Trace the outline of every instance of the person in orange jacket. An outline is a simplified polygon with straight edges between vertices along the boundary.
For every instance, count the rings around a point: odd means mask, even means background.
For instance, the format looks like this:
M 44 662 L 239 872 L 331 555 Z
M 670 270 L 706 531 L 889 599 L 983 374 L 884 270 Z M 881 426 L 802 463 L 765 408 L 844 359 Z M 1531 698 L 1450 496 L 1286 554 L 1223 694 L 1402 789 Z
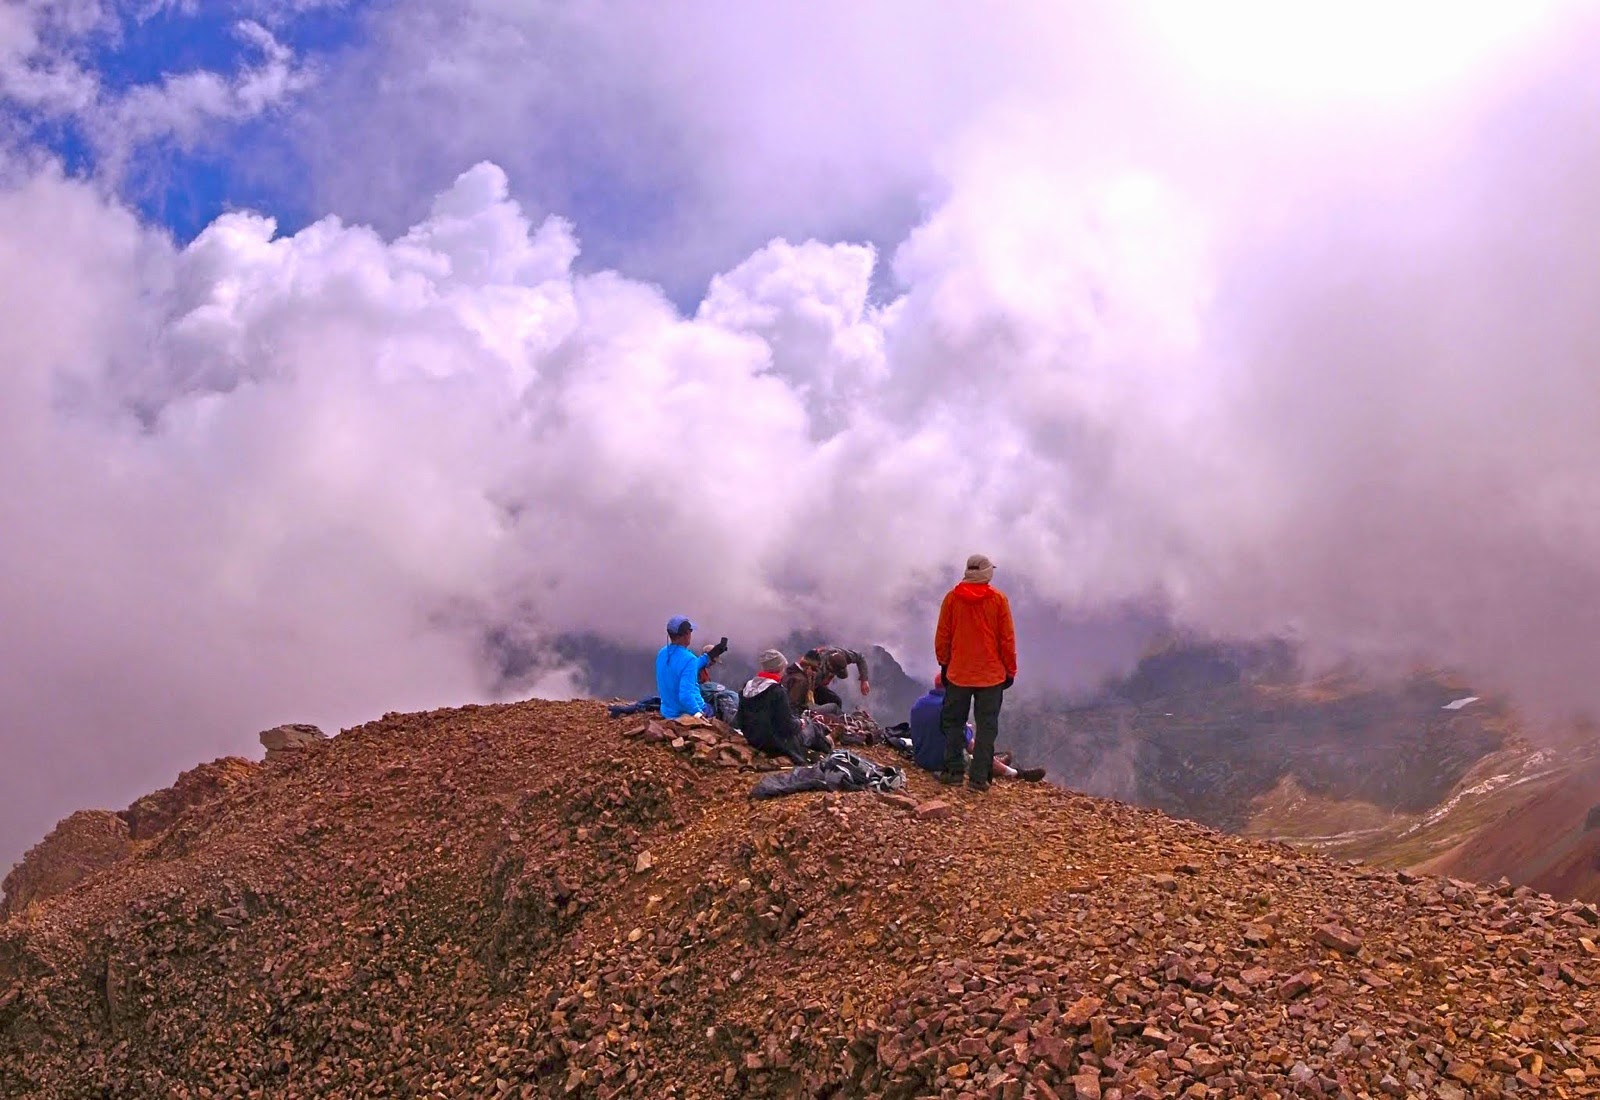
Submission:
M 992 561 L 981 553 L 969 556 L 963 580 L 944 597 L 935 634 L 935 653 L 946 689 L 939 720 L 944 737 L 944 771 L 939 774 L 940 783 L 960 785 L 965 770 L 969 784 L 974 791 L 987 791 L 992 777 L 995 744 L 1004 692 L 1014 685 L 1017 664 L 1014 626 L 1007 597 L 991 584 L 996 569 Z M 969 712 L 973 713 L 975 732 L 970 769 L 964 768 L 965 732 Z

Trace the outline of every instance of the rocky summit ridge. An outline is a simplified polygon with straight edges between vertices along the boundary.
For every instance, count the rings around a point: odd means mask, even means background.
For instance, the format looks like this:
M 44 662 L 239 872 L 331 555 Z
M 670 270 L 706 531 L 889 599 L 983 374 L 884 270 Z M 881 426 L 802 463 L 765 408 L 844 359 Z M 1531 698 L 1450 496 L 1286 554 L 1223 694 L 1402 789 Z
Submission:
M 722 732 L 610 718 L 599 704 L 530 702 L 386 717 L 331 738 L 286 735 L 265 764 L 234 767 L 139 840 L 97 816 L 75 824 L 100 859 L 74 883 L 41 880 L 0 926 L 0 1094 L 7 1097 L 948 1096 L 1123 1098 L 1264 1096 L 1600 1096 L 1600 912 L 1531 891 L 1351 865 L 1040 784 L 999 784 L 987 794 L 945 789 L 914 771 L 905 795 L 807 794 L 754 803 L 746 798 L 760 765 Z

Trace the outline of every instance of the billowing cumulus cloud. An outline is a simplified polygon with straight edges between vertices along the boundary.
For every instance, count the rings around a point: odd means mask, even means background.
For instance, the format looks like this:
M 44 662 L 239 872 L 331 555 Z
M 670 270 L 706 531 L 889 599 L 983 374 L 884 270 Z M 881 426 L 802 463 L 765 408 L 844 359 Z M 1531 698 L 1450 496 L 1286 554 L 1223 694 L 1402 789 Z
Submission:
M 1027 622 L 1023 683 L 1072 687 L 1115 662 L 1062 634 L 1063 624 L 1139 617 L 1231 634 L 1291 631 L 1321 654 L 1450 663 L 1552 715 L 1594 706 L 1600 584 L 1600 353 L 1598 69 L 1560 6 L 1473 11 L 1414 65 L 1341 24 L 1256 44 L 1158 18 L 1164 8 L 1023 7 L 983 25 L 945 14 L 886 22 L 833 9 L 701 5 L 682 18 L 609 19 L 601 7 L 398 3 L 307 102 L 296 123 L 324 154 L 311 185 L 344 212 L 286 234 L 265 214 L 234 211 L 180 245 L 86 183 L 23 156 L 0 172 L 0 702 L 7 773 L 0 855 L 11 853 L 81 804 L 119 805 L 201 757 L 248 749 L 255 729 L 289 719 L 337 725 L 385 711 L 526 691 L 581 691 L 581 672 L 549 656 L 505 682 L 504 641 L 541 656 L 563 634 L 651 646 L 667 614 L 683 611 L 752 647 L 811 625 L 893 648 L 923 666 L 936 598 L 970 550 L 993 555 Z M 579 245 L 591 230 L 607 240 L 598 260 Z M 1418 51 L 1430 28 L 1400 26 Z

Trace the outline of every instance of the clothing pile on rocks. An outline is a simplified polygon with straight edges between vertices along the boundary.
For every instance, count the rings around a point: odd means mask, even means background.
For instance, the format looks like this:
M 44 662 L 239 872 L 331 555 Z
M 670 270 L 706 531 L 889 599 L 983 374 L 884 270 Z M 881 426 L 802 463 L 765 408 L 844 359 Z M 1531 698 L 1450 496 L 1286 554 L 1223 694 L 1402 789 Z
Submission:
M 754 800 L 812 791 L 859 791 L 870 790 L 889 795 L 906 787 L 906 774 L 899 768 L 878 764 L 844 750 L 836 750 L 814 764 L 794 767 L 785 772 L 768 775 L 759 780 L 749 795 Z
M 870 714 L 863 710 L 837 715 L 816 712 L 806 715 L 806 720 L 818 723 L 835 744 L 852 746 L 873 745 L 883 739 L 883 732 Z

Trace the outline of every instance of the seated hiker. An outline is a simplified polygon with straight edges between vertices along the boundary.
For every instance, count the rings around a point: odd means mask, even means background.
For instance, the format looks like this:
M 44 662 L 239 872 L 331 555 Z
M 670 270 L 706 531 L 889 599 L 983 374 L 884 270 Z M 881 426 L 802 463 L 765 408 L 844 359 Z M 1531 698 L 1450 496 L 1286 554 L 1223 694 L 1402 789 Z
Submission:
M 935 773 L 945 771 L 945 743 L 940 721 L 945 694 L 942 677 L 936 675 L 932 689 L 913 704 L 910 714 L 910 722 L 914 761 L 918 766 Z M 1004 760 L 997 758 L 994 765 L 995 775 L 1006 778 L 1020 778 L 1027 781 L 1041 781 L 1047 772 L 1042 768 L 1016 769 Z M 965 761 L 969 764 L 975 740 L 975 732 L 968 722 L 966 733 L 967 748 Z
M 844 701 L 831 686 L 835 680 L 846 680 L 852 664 L 858 669 L 858 684 L 861 695 L 868 696 L 871 690 L 868 668 L 862 653 L 836 646 L 820 646 L 807 651 L 801 659 L 801 663 L 811 673 L 814 705 L 838 707 L 838 712 L 844 711 Z
M 707 703 L 711 704 L 713 716 L 730 725 L 736 724 L 739 707 L 739 694 L 712 679 L 712 670 L 720 664 L 721 653 L 716 651 L 717 646 L 708 644 L 701 649 L 709 663 L 701 668 L 698 675 L 700 692 Z
M 759 672 L 744 685 L 739 695 L 737 724 L 750 746 L 770 755 L 785 756 L 801 766 L 809 762 L 804 749 L 810 747 L 822 752 L 831 751 L 832 745 L 812 724 L 799 722 L 792 710 L 782 683 L 787 660 L 781 652 L 769 649 L 759 656 Z
M 699 672 L 710 663 L 710 654 L 696 654 L 691 649 L 693 625 L 685 616 L 673 616 L 667 623 L 669 643 L 659 651 L 656 660 L 656 681 L 663 719 L 675 719 L 689 716 L 710 717 L 714 710 L 700 691 Z M 722 638 L 712 650 L 718 658 L 727 648 L 727 638 Z

